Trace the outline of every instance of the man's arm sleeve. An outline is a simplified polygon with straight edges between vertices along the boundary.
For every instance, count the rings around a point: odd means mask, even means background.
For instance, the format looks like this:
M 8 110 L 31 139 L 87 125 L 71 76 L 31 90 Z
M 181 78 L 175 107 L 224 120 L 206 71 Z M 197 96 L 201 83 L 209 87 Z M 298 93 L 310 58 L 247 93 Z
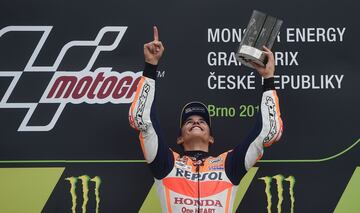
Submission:
M 256 124 L 248 136 L 230 152 L 228 153 L 225 164 L 226 172 L 233 184 L 237 185 L 245 173 L 263 156 L 263 146 L 267 147 L 280 139 L 283 129 L 283 124 L 280 115 L 280 109 L 277 94 L 274 85 L 274 78 L 264 79 L 262 100 L 261 101 L 260 111 L 257 116 Z
M 155 88 L 156 72 L 157 66 L 146 63 L 143 74 L 139 82 L 133 103 L 132 104 L 129 111 L 129 124 L 135 129 L 140 131 L 139 138 L 144 156 L 155 178 L 160 179 L 164 178 L 172 169 L 174 162 L 174 158 L 172 152 L 168 147 L 164 140 L 156 114 L 155 103 Z

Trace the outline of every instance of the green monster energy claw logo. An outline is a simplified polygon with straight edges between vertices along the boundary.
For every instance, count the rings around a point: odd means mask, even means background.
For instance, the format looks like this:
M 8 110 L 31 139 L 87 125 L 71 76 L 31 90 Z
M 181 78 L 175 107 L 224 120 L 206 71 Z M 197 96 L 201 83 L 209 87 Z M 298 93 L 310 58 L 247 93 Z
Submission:
M 82 213 L 86 213 L 86 207 L 89 200 L 89 195 L 88 197 L 89 191 L 89 183 L 90 181 L 95 183 L 95 192 L 94 190 L 96 201 L 96 213 L 98 213 L 99 212 L 100 196 L 99 190 L 101 182 L 101 178 L 97 176 L 93 177 L 95 178 L 90 178 L 90 177 L 86 175 L 81 175 L 83 176 L 75 177 L 69 177 L 64 179 L 68 181 L 69 181 L 71 187 L 70 188 L 70 192 L 72 199 L 72 213 L 76 213 L 77 199 L 76 191 L 76 187 L 78 180 L 81 180 L 82 186 L 83 203 L 82 204 Z
M 265 191 L 267 198 L 267 209 L 268 213 L 271 213 L 272 202 L 271 187 L 271 183 L 273 179 L 276 180 L 277 189 L 278 197 L 278 202 L 277 207 L 278 213 L 281 213 L 282 208 L 282 203 L 284 199 L 283 194 L 284 189 L 283 185 L 283 181 L 285 181 L 289 182 L 289 192 L 291 203 L 291 213 L 294 213 L 294 207 L 295 199 L 294 192 L 295 178 L 294 176 L 290 176 L 286 178 L 279 174 L 272 177 L 267 176 L 259 178 L 259 179 L 264 181 L 265 185 Z

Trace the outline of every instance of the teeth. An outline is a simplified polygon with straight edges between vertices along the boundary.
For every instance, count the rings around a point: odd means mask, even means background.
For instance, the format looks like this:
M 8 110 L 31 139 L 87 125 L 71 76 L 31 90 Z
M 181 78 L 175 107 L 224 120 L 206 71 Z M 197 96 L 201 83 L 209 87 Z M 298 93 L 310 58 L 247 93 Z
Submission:
M 193 127 L 192 130 L 196 128 L 200 130 L 203 130 L 199 127 Z

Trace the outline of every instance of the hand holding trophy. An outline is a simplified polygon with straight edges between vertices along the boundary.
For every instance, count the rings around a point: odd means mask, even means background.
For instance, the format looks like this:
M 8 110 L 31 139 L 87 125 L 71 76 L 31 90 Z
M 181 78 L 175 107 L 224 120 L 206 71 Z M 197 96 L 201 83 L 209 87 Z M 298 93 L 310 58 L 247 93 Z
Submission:
M 280 30 L 283 21 L 274 17 L 269 16 L 264 13 L 254 10 L 251 17 L 249 22 L 244 36 L 236 53 L 237 60 L 241 62 L 244 65 L 258 70 L 258 68 L 262 67 L 266 68 L 266 65 L 269 59 L 269 52 L 273 56 L 270 50 Z

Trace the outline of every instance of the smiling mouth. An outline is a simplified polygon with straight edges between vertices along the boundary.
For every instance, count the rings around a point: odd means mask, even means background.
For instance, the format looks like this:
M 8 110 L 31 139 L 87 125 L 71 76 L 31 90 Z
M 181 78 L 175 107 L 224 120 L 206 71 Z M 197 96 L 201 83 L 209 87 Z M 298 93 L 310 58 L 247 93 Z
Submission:
M 202 128 L 198 126 L 195 126 L 191 128 L 190 131 L 191 131 L 196 128 L 201 129 L 199 130 L 204 130 Z

